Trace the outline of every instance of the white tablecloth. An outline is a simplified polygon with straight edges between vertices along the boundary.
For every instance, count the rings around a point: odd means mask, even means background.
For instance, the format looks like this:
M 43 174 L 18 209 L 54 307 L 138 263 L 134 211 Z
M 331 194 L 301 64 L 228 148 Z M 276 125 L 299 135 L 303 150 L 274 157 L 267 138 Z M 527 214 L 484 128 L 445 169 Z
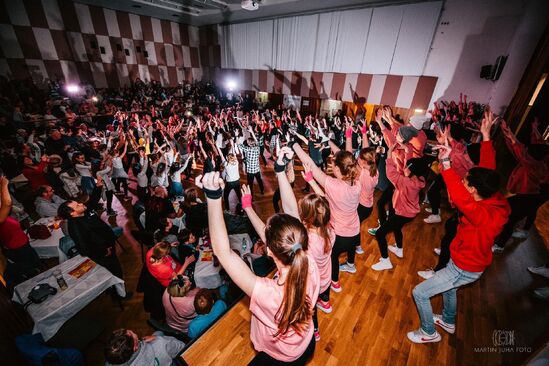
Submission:
M 51 236 L 45 239 L 31 239 L 29 243 L 34 249 L 37 253 L 40 258 L 59 258 L 60 263 L 66 261 L 67 257 L 60 249 L 59 245 L 59 241 L 64 235 L 60 227 L 51 231 Z M 49 225 L 54 222 L 54 218 L 42 218 L 38 220 L 37 219 L 36 224 L 40 224 Z
M 222 266 L 215 267 L 213 264 L 213 260 L 209 261 L 203 261 L 204 251 L 200 250 L 199 258 L 195 266 L 194 277 L 197 287 L 202 288 L 215 289 L 222 285 L 222 280 L 219 272 Z M 249 253 L 253 244 L 248 234 L 235 234 L 229 235 L 230 247 L 239 251 L 242 257 L 245 253 Z M 243 237 L 247 242 L 247 246 L 246 250 L 242 250 L 242 241 Z
M 121 296 L 125 296 L 125 288 L 123 280 L 115 276 L 106 269 L 98 264 L 88 272 L 78 279 L 67 274 L 88 258 L 78 255 L 16 286 L 14 291 L 13 300 L 22 304 L 27 302 L 29 294 L 33 287 L 41 283 L 47 283 L 58 290 L 56 294 L 48 297 L 45 301 L 39 304 L 28 305 L 27 310 L 34 321 L 33 334 L 41 333 L 45 341 L 53 337 L 63 324 L 111 286 L 115 286 L 117 293 Z M 52 274 L 55 269 L 60 269 L 68 286 L 65 291 L 60 290 L 55 279 Z

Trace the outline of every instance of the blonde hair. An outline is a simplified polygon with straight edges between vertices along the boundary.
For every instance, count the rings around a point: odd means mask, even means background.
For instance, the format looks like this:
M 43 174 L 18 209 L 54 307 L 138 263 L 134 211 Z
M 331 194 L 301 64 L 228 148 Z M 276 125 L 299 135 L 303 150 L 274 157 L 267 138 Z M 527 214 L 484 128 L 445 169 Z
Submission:
M 360 171 L 356 160 L 352 153 L 348 151 L 340 150 L 335 155 L 334 164 L 338 167 L 340 171 L 342 176 L 342 180 L 347 181 L 353 184 L 359 175 Z
M 301 221 L 308 230 L 317 229 L 324 241 L 324 253 L 326 254 L 330 252 L 331 247 L 330 230 L 331 232 L 330 220 L 331 212 L 327 199 L 315 193 L 310 193 L 303 197 L 299 202 L 298 207 Z
M 281 304 L 276 314 L 276 318 L 279 323 L 276 336 L 287 333 L 290 327 L 297 333 L 301 334 L 306 331 L 313 314 L 312 301 L 306 293 L 308 277 L 309 264 L 306 252 L 308 248 L 308 238 L 305 226 L 295 217 L 285 214 L 275 214 L 268 219 L 265 230 L 266 245 L 277 259 L 283 264 L 290 267 L 284 285 L 284 296 Z
M 375 148 L 371 147 L 360 149 L 359 158 L 367 163 L 369 167 L 369 172 L 371 177 L 375 176 L 377 172 L 376 155 Z
M 160 241 L 162 242 L 156 243 L 152 249 L 152 254 L 150 258 L 151 263 L 153 263 L 159 261 L 164 257 L 170 254 L 171 244 L 165 241 Z

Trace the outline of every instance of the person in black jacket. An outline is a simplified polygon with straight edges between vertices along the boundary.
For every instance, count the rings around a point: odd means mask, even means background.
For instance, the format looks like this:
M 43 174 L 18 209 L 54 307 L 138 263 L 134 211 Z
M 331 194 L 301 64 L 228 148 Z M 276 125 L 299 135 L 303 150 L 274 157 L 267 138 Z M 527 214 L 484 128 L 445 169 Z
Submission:
M 74 201 L 67 201 L 61 204 L 58 209 L 58 216 L 67 220 L 69 236 L 73 239 L 80 254 L 88 257 L 111 272 L 114 275 L 120 278 L 123 278 L 122 267 L 117 257 L 115 247 L 116 237 L 110 225 L 103 221 L 91 208 L 96 206 L 100 198 L 103 184 L 102 179 L 98 177 L 95 187 L 87 204 L 88 205 Z M 132 295 L 127 293 L 126 298 Z

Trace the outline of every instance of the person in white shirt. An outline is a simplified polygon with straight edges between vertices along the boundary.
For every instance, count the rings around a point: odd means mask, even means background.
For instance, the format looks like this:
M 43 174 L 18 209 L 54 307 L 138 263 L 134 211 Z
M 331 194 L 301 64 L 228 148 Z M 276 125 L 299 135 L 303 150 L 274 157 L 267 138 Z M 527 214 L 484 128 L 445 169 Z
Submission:
M 54 191 L 52 187 L 47 185 L 43 185 L 38 188 L 37 192 L 37 196 L 35 200 L 35 208 L 37 213 L 42 217 L 53 217 L 57 216 L 57 209 L 65 200 L 58 196 L 54 194 Z
M 230 211 L 229 196 L 231 191 L 234 190 L 237 195 L 238 201 L 236 202 L 240 202 L 242 194 L 241 193 L 240 181 L 239 164 L 237 157 L 233 153 L 229 153 L 226 159 L 221 150 L 218 146 L 217 148 L 218 152 L 220 157 L 221 157 L 223 170 L 222 177 L 225 181 L 224 200 L 226 209 Z

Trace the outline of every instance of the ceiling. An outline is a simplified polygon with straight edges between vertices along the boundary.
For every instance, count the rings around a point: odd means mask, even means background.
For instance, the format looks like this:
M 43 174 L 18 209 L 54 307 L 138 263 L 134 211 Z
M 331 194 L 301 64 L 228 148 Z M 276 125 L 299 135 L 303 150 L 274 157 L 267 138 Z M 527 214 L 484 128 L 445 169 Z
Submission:
M 257 0 L 260 9 L 253 11 L 241 9 L 241 0 L 100 0 L 73 0 L 81 3 L 139 14 L 191 25 L 200 26 L 213 24 L 246 22 L 272 18 L 316 13 L 366 7 L 372 7 L 429 1 L 431 0 Z

